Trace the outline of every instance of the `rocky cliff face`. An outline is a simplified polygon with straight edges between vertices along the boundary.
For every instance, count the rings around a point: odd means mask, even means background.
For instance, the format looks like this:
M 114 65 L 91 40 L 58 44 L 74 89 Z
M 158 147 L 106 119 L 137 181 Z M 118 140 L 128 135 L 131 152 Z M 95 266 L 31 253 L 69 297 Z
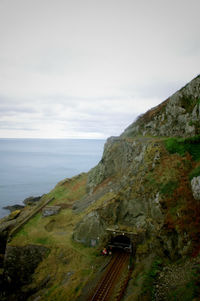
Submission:
M 197 280 L 199 273 L 195 268 L 200 265 L 200 258 L 190 262 L 191 257 L 196 257 L 200 251 L 200 133 L 200 75 L 183 88 L 158 106 L 148 111 L 127 128 L 121 136 L 109 138 L 105 144 L 103 156 L 98 165 L 89 172 L 87 186 L 88 195 L 76 203 L 75 211 L 79 208 L 85 212 L 84 218 L 76 225 L 73 235 L 74 240 L 89 246 L 101 246 L 109 240 L 109 233 L 107 229 L 130 231 L 137 237 L 134 242 L 135 258 L 137 265 L 143 272 L 134 272 L 142 277 L 152 268 L 147 283 L 153 279 L 151 274 L 156 265 L 157 284 L 153 287 L 153 281 L 146 291 L 155 291 L 150 293 L 151 297 L 144 294 L 146 284 L 143 280 L 138 294 L 131 291 L 139 278 L 135 277 L 126 300 L 139 300 L 143 297 L 150 301 L 152 296 L 156 300 L 170 300 L 173 294 L 177 295 L 177 300 L 183 300 L 180 293 L 173 290 L 169 279 L 173 278 L 179 290 L 190 297 L 199 295 Z M 175 262 L 181 258 L 184 262 L 182 266 L 175 264 L 168 274 L 168 267 L 163 271 L 159 273 L 159 263 L 166 259 Z M 190 284 L 192 288 L 189 293 L 184 287 Z M 161 285 L 158 278 L 166 279 Z M 183 270 L 182 277 L 179 276 L 178 270 Z M 192 269 L 196 274 L 196 278 L 192 278 Z M 154 258 L 161 258 L 157 262 Z M 137 291 L 138 287 L 133 288 Z
M 180 90 L 156 107 L 150 110 L 138 118 L 137 121 L 132 124 L 126 129 L 122 135 L 122 137 L 133 137 L 138 135 L 165 136 L 171 136 L 186 137 L 195 135 L 200 134 L 200 128 L 199 124 L 200 114 L 200 76 L 198 76 Z
M 83 211 L 90 206 L 96 204 L 96 208 L 85 215 L 83 220 L 76 227 L 74 231 L 74 239 L 89 245 L 97 245 L 102 241 L 106 241 L 106 229 L 110 227 L 114 229 L 130 229 L 139 235 L 145 235 L 145 241 L 149 240 L 148 248 L 152 249 L 159 245 L 159 250 L 173 258 L 177 258 L 199 247 L 199 242 L 194 242 L 192 235 L 198 237 L 198 232 L 195 225 L 193 230 L 188 231 L 185 213 L 190 206 L 199 213 L 199 177 L 189 179 L 189 175 L 199 164 L 191 149 L 195 149 L 199 153 L 200 105 L 200 75 L 160 105 L 144 114 L 119 137 L 111 137 L 106 142 L 102 159 L 98 165 L 89 172 L 87 185 L 88 197 L 76 204 L 76 209 L 79 205 Z M 181 140 L 175 139 L 177 144 L 189 145 L 182 154 L 178 149 L 174 151 L 168 148 L 169 140 L 163 136 L 174 136 L 187 138 Z M 195 142 L 186 137 L 197 135 Z

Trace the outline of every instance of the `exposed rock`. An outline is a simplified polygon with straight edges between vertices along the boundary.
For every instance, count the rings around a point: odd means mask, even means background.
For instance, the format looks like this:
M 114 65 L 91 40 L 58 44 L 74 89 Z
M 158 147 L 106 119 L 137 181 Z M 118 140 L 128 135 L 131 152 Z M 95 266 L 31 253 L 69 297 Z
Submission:
M 15 286 L 26 284 L 31 282 L 31 277 L 35 269 L 44 257 L 48 252 L 49 249 L 47 247 L 35 245 L 27 245 L 23 247 L 7 246 L 5 256 L 4 265 L 5 273 L 5 277 L 7 280 L 7 282 Z
M 9 220 L 11 220 L 15 219 L 20 215 L 21 211 L 20 210 L 16 210 L 12 212 L 8 217 Z
M 111 137 L 106 142 L 104 148 L 103 156 L 99 164 L 90 171 L 88 176 L 88 180 L 87 187 L 89 192 L 92 193 L 95 187 L 106 179 L 110 177 L 115 177 L 119 175 L 122 179 L 123 175 L 127 175 L 130 169 L 135 173 L 137 172 L 139 166 L 145 163 L 143 159 L 144 159 L 144 155 L 147 147 L 151 148 L 152 141 L 147 138 L 138 138 L 134 140 L 129 140 L 125 138 L 121 138 Z M 156 146 L 152 146 L 156 149 L 154 150 L 157 151 Z
M 138 135 L 167 136 L 173 136 L 186 137 L 195 135 L 200 134 L 200 105 L 199 101 L 200 95 L 200 76 L 198 76 L 190 82 L 184 87 L 174 94 L 169 98 L 159 105 L 153 108 L 146 113 L 140 116 L 137 121 L 132 124 L 126 129 L 122 135 L 122 137 L 133 137 Z
M 6 221 L 0 224 L 0 233 L 6 230 L 8 230 L 16 225 L 16 220 L 9 220 L 11 221 Z
M 105 233 L 105 226 L 99 215 L 96 211 L 94 211 L 85 216 L 85 217 L 77 226 L 74 232 L 73 237 L 75 241 L 83 243 L 88 246 L 96 246 L 99 242 L 99 238 L 103 236 Z
M 98 165 L 89 172 L 87 186 L 88 193 L 91 199 L 95 201 L 96 191 L 105 183 L 109 183 L 109 179 L 113 184 L 115 195 L 112 200 L 108 199 L 98 209 L 98 219 L 96 209 L 93 217 L 89 215 L 85 217 L 74 231 L 74 238 L 88 245 L 91 245 L 91 240 L 94 239 L 93 231 L 86 231 L 86 229 L 98 228 L 99 235 L 105 235 L 105 232 L 100 230 L 102 223 L 104 228 L 110 225 L 123 224 L 138 229 L 147 230 L 150 236 L 159 231 L 162 227 L 165 219 L 165 215 L 163 211 L 163 200 L 159 193 L 159 189 L 168 183 L 173 183 L 174 179 L 167 174 L 158 185 L 153 177 L 148 180 L 150 173 L 159 166 L 163 157 L 162 141 L 146 137 L 146 135 L 155 136 L 179 136 L 183 137 L 192 136 L 200 133 L 200 111 L 199 107 L 200 91 L 200 76 L 198 76 L 183 88 L 177 92 L 164 102 L 152 109 L 142 116 L 128 128 L 125 131 L 120 137 L 112 137 L 108 139 L 104 147 L 104 152 L 101 160 Z M 172 232 L 163 241 L 163 249 L 172 258 L 176 258 L 181 252 L 181 246 L 177 247 L 179 235 L 176 231 Z M 199 181 L 193 179 L 193 191 L 195 191 L 195 198 L 199 200 L 200 194 L 199 190 L 200 185 Z M 85 199 L 89 206 L 92 202 L 88 202 L 88 195 Z M 163 191 L 167 195 L 169 191 Z M 145 181 L 150 183 L 146 186 Z M 83 210 L 86 207 L 80 206 Z M 78 208 L 77 201 L 76 208 Z
M 105 200 L 104 204 L 95 212 L 94 216 L 90 215 L 85 217 L 81 222 L 74 230 L 74 239 L 83 243 L 91 246 L 95 237 L 100 237 L 100 241 L 106 239 L 106 232 L 103 230 L 111 225 L 122 225 L 133 228 L 136 232 L 139 230 L 151 232 L 162 227 L 164 217 L 161 211 L 159 200 L 159 193 L 154 190 L 152 193 L 150 185 L 147 190 L 145 195 L 142 181 L 149 169 L 155 168 L 159 163 L 161 159 L 162 146 L 160 142 L 156 142 L 148 138 L 138 138 L 133 140 L 129 140 L 122 138 L 115 138 L 111 137 L 106 143 L 102 160 L 95 168 L 90 171 L 88 178 L 88 189 L 91 199 L 96 200 L 96 196 L 98 191 L 98 185 L 103 185 L 104 181 L 107 183 L 108 179 L 113 178 L 112 182 L 113 194 L 106 196 L 107 190 L 103 189 Z M 110 182 L 105 186 L 108 188 Z M 99 198 L 103 196 L 100 193 Z M 152 161 L 154 165 L 152 168 Z M 97 228 L 97 234 L 95 231 Z
M 154 284 L 154 299 L 158 301 L 179 300 L 199 300 L 199 298 L 195 299 L 195 294 L 198 298 L 200 291 L 197 285 L 195 289 L 195 282 L 199 282 L 200 273 L 199 266 L 200 262 L 198 257 L 194 259 L 189 259 L 182 263 L 177 264 L 175 263 L 167 266 L 163 268 L 163 269 L 159 274 L 155 283 Z
M 42 196 L 34 197 L 32 196 L 27 198 L 22 202 L 26 205 L 34 205 L 38 203 L 36 202 L 39 202 Z
M 11 205 L 3 207 L 3 209 L 9 210 L 11 212 L 18 210 L 20 210 L 24 208 L 24 206 L 23 205 L 15 204 L 16 205 Z
M 196 200 L 200 200 L 200 176 L 196 177 L 194 177 L 191 181 L 192 191 L 193 195 Z
M 42 209 L 42 216 L 45 217 L 58 214 L 61 209 L 61 206 L 46 206 L 46 207 Z
M 0 254 L 4 255 L 8 238 L 10 230 L 16 225 L 16 221 L 15 219 L 11 220 L 6 219 L 5 221 L 1 222 L 0 227 Z M 3 261 L 2 261 L 0 257 L 0 266 Z

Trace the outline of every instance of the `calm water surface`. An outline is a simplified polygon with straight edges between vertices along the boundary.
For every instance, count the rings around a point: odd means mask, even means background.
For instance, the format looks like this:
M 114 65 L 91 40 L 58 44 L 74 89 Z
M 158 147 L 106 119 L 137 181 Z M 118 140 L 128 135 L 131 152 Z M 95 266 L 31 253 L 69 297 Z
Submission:
M 0 139 L 0 218 L 9 213 L 7 210 L 1 208 L 7 205 L 21 204 L 26 197 L 33 196 L 38 196 L 48 192 L 60 181 L 67 177 L 71 177 L 80 173 L 88 171 L 98 163 L 102 156 L 105 140 L 88 140 L 84 139 L 80 140 L 64 139 Z

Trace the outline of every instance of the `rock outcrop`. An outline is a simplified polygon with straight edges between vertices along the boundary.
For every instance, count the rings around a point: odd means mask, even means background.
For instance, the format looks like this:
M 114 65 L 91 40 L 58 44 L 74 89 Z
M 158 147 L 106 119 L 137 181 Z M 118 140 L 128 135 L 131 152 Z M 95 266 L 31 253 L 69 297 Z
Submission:
M 174 94 L 169 98 L 159 105 L 153 108 L 138 118 L 137 121 L 132 124 L 126 129 L 122 135 L 122 137 L 134 137 L 139 135 L 162 136 L 188 137 L 200 134 L 200 127 L 199 123 L 200 117 L 200 76 L 198 76 L 180 90 Z
M 31 277 L 35 269 L 42 260 L 49 250 L 47 247 L 35 245 L 27 245 L 23 247 L 7 246 L 4 263 L 5 276 L 8 281 L 10 284 L 15 286 L 15 287 L 30 283 L 31 281 Z
M 23 202 L 26 206 L 29 205 L 35 205 L 41 200 L 42 196 L 35 197 L 31 196 L 27 198 L 26 199 L 25 198 Z
M 182 256 L 191 250 L 191 236 L 181 230 L 180 224 L 185 223 L 182 209 L 186 210 L 193 192 L 194 199 L 199 199 L 199 178 L 193 178 L 192 183 L 192 192 L 188 176 L 185 175 L 191 171 L 191 166 L 184 166 L 187 159 L 183 159 L 184 153 L 180 155 L 171 155 L 166 148 L 163 136 L 184 137 L 193 136 L 199 134 L 200 124 L 200 75 L 160 105 L 144 114 L 119 137 L 112 137 L 107 140 L 102 158 L 98 165 L 89 172 L 87 185 L 88 197 L 83 200 L 91 200 L 80 203 L 83 211 L 93 205 L 93 210 L 88 213 L 76 227 L 73 235 L 74 239 L 87 245 L 97 245 L 106 239 L 107 234 L 106 230 L 109 226 L 124 229 L 130 229 L 139 235 L 146 232 L 144 241 L 151 237 L 148 249 L 159 246 L 163 253 L 174 259 Z M 172 205 L 171 197 L 175 197 L 176 201 L 181 203 L 180 191 L 186 189 L 184 197 L 184 205 Z M 196 147 L 199 143 L 197 138 Z M 162 136 L 161 138 L 151 136 Z M 194 202 L 194 206 L 199 206 Z M 77 201 L 76 208 L 79 206 Z
M 43 208 L 42 211 L 42 216 L 45 217 L 58 214 L 61 209 L 61 206 L 47 206 Z
M 191 183 L 193 195 L 195 199 L 195 200 L 199 200 L 200 202 L 200 176 L 196 177 L 194 177 L 191 181 Z
M 15 204 L 16 205 L 6 206 L 2 208 L 8 210 L 11 212 L 18 210 L 20 210 L 24 208 L 24 206 L 23 205 Z

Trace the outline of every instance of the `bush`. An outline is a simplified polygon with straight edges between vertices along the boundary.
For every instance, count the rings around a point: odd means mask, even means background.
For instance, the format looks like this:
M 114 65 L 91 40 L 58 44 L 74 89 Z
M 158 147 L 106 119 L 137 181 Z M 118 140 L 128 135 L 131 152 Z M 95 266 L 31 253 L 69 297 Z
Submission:
M 189 177 L 190 181 L 191 180 L 195 177 L 196 177 L 200 176 L 200 165 L 198 166 L 190 172 Z
M 158 258 L 154 260 L 149 271 L 145 274 L 144 285 L 143 284 L 142 294 L 145 295 L 149 295 L 149 296 L 153 301 L 154 289 L 154 284 L 157 278 L 157 277 L 162 269 L 163 263 L 162 259 L 160 258 Z
M 170 181 L 166 183 L 161 185 L 160 190 L 161 193 L 164 194 L 168 195 L 172 195 L 174 191 L 177 187 L 178 186 L 178 182 L 172 181 Z
M 174 138 L 170 138 L 165 141 L 165 146 L 168 151 L 172 154 L 177 153 L 181 155 L 182 157 L 185 153 L 185 149 L 184 146 L 179 143 L 178 140 L 179 139 Z
M 169 138 L 164 141 L 166 149 L 168 150 L 168 152 L 172 154 L 177 153 L 183 156 L 188 152 L 193 158 L 196 161 L 200 160 L 200 135 L 198 135 L 193 137 L 187 138 L 173 138 L 175 137 Z

